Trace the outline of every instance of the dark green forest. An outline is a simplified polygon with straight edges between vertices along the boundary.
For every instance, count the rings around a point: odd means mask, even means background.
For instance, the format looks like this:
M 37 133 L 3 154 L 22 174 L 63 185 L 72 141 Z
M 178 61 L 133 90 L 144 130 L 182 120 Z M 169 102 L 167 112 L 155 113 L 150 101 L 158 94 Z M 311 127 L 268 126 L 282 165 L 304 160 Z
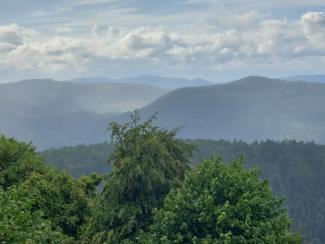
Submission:
M 295 223 L 295 229 L 304 233 L 306 239 L 315 243 L 324 243 L 325 239 L 325 235 L 323 231 L 325 227 L 325 211 L 323 207 L 325 203 L 325 158 L 325 146 L 309 143 L 290 141 L 275 142 L 270 140 L 261 142 L 247 143 L 240 141 L 233 141 L 231 142 L 223 140 L 216 141 L 212 140 L 187 140 L 184 142 L 195 145 L 190 162 L 191 166 L 194 167 L 204 160 L 214 156 L 218 156 L 222 158 L 224 162 L 229 163 L 242 156 L 244 161 L 244 165 L 248 170 L 256 167 L 260 169 L 261 177 L 268 180 L 277 196 L 284 196 L 286 200 L 285 204 L 288 208 L 290 216 L 294 217 Z M 106 165 L 107 159 L 113 151 L 113 145 L 105 143 L 93 145 L 83 145 L 53 150 L 44 151 L 41 154 L 46 160 L 59 169 L 64 170 L 76 177 L 96 172 L 103 174 L 109 173 L 111 168 Z
M 298 228 L 294 228 L 295 218 L 288 212 L 283 198 L 276 196 L 268 182 L 261 178 L 258 169 L 245 169 L 243 159 L 237 157 L 226 164 L 219 158 L 215 156 L 196 164 L 208 154 L 217 154 L 213 144 L 203 141 L 211 146 L 205 146 L 206 152 L 195 148 L 194 142 L 177 139 L 177 130 L 164 130 L 152 124 L 153 117 L 143 123 L 139 123 L 139 118 L 134 113 L 131 122 L 125 124 L 111 123 L 111 135 L 112 143 L 111 150 L 106 150 L 106 145 L 94 146 L 87 159 L 81 156 L 83 160 L 93 160 L 100 166 L 105 160 L 111 167 L 103 165 L 95 168 L 103 174 L 96 173 L 88 174 L 91 168 L 84 161 L 79 165 L 69 167 L 79 161 L 70 156 L 65 160 L 70 160 L 67 169 L 72 170 L 76 167 L 80 171 L 74 176 L 79 176 L 84 172 L 87 176 L 75 177 L 66 172 L 49 165 L 32 145 L 2 136 L 0 140 L 0 243 L 302 243 L 303 236 Z M 75 149 L 73 153 L 84 150 L 89 148 L 84 146 Z M 65 148 L 67 155 L 74 148 Z M 95 149 L 101 148 L 104 152 L 98 153 Z M 246 144 L 242 144 L 241 150 L 245 149 Z M 229 143 L 223 142 L 226 149 Z M 47 154 L 56 155 L 53 151 Z M 103 160 L 98 164 L 97 159 Z M 275 164 L 279 165 L 275 158 Z

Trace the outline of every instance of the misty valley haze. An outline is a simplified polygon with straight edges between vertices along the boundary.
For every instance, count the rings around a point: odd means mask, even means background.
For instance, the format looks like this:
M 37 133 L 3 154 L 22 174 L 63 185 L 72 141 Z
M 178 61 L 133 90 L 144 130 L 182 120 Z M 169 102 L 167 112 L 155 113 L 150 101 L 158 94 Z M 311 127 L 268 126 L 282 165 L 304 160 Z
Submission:
M 144 119 L 158 111 L 158 121 L 160 125 L 170 129 L 181 128 L 180 137 L 188 138 L 227 139 L 231 140 L 238 139 L 248 141 L 272 139 L 277 140 L 292 139 L 324 143 L 325 133 L 325 112 L 324 108 L 325 100 L 325 84 L 319 83 L 295 82 L 257 77 L 249 77 L 225 84 L 213 85 L 207 82 L 202 84 L 209 86 L 187 87 L 169 91 L 165 89 L 146 85 L 148 77 L 140 84 L 140 77 L 132 82 L 123 83 L 101 82 L 91 80 L 80 82 L 59 82 L 51 80 L 33 80 L 10 83 L 0 85 L 0 102 L 8 106 L 1 106 L 0 132 L 27 141 L 31 141 L 40 149 L 81 144 L 98 143 L 110 139 L 105 131 L 110 121 L 125 121 L 129 115 L 123 112 L 139 109 Z M 168 84 L 172 83 L 182 85 L 186 83 L 186 79 L 181 80 L 173 78 L 158 78 L 156 84 Z

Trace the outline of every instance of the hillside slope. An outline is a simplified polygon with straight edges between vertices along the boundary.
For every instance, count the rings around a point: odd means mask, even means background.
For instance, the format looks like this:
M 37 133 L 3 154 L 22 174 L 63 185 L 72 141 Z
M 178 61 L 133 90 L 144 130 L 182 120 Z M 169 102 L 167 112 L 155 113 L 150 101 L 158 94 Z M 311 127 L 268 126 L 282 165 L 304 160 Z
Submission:
M 85 143 L 94 143 L 104 141 L 107 137 L 105 131 L 110 118 L 114 117 L 116 113 L 134 110 L 147 104 L 167 92 L 167 90 L 150 86 L 135 84 L 76 84 L 65 82 L 61 82 L 50 80 L 27 80 L 25 81 L 2 84 L 0 86 L 0 132 L 8 136 L 12 136 L 25 141 L 31 141 L 40 149 Z
M 249 77 L 230 83 L 211 86 L 184 88 L 173 91 L 163 96 L 141 110 L 144 118 L 158 111 L 158 120 L 160 125 L 169 128 L 182 127 L 180 135 L 185 138 L 234 139 L 240 139 L 247 141 L 270 139 L 280 140 L 285 139 L 293 139 L 309 141 L 313 140 L 319 142 L 325 143 L 325 84 L 298 82 L 291 82 L 260 77 Z M 125 119 L 126 115 L 122 115 L 121 120 Z
M 293 81 L 301 81 L 312 82 L 321 83 L 325 83 L 325 75 L 295 75 L 297 76 L 292 76 L 284 78 L 284 80 Z
M 141 109 L 143 119 L 158 111 L 158 123 L 162 126 L 168 128 L 182 128 L 179 134 L 182 138 L 232 139 L 240 139 L 247 141 L 270 139 L 278 140 L 287 139 L 292 139 L 325 143 L 325 84 L 302 82 L 293 82 L 257 77 L 248 77 L 231 83 L 207 86 L 182 88 L 169 92 Z M 40 149 L 73 145 L 95 143 L 104 141 L 107 137 L 105 130 L 109 121 L 124 121 L 129 119 L 129 113 L 120 114 L 112 112 L 128 107 L 130 110 L 141 105 L 138 99 L 152 100 L 165 92 L 165 90 L 136 84 L 131 85 L 119 84 L 77 84 L 49 81 L 43 82 L 35 81 L 0 85 L 0 132 L 23 140 L 32 141 Z M 130 87 L 139 89 L 131 90 Z
M 6 109 L 5 105 L 8 104 L 7 109 L 13 109 L 22 110 L 33 107 L 37 108 L 41 107 L 55 111 L 64 112 L 87 111 L 100 113 L 115 112 L 123 112 L 130 111 L 148 104 L 167 92 L 168 90 L 151 86 L 138 84 L 115 84 L 111 83 L 99 84 L 80 84 L 50 80 L 27 80 L 19 82 L 0 84 L 0 98 L 1 110 Z
M 201 79 L 187 79 L 179 77 L 169 77 L 149 76 L 139 76 L 135 77 L 131 77 L 119 79 L 100 78 L 85 78 L 70 80 L 70 82 L 82 84 L 101 83 L 132 84 L 140 84 L 154 86 L 166 89 L 175 89 L 183 87 L 191 87 L 211 85 L 212 83 L 208 81 Z

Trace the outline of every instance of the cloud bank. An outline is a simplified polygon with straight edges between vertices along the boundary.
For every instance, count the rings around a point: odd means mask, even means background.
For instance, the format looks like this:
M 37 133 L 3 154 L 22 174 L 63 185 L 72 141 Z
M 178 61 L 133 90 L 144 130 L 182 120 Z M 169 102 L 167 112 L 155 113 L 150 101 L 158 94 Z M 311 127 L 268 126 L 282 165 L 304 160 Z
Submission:
M 199 25 L 192 28 L 174 29 L 169 26 L 139 26 L 134 28 L 94 25 L 88 30 L 88 34 L 70 36 L 65 33 L 71 30 L 64 31 L 62 35 L 58 32 L 55 36 L 46 34 L 34 29 L 13 24 L 0 26 L 0 64 L 3 69 L 10 69 L 18 72 L 30 72 L 34 74 L 47 74 L 55 76 L 90 74 L 102 74 L 106 75 L 129 72 L 134 69 L 141 73 L 145 73 L 149 70 L 164 70 L 164 72 L 179 70 L 185 73 L 195 67 L 198 72 L 244 69 L 252 70 L 261 66 L 266 67 L 288 66 L 292 68 L 306 67 L 314 64 L 325 65 L 325 12 L 308 12 L 304 14 L 298 20 L 291 20 L 276 18 L 270 18 L 255 11 L 249 11 L 238 15 L 234 18 L 223 16 L 224 25 L 220 18 L 212 18 L 202 19 Z

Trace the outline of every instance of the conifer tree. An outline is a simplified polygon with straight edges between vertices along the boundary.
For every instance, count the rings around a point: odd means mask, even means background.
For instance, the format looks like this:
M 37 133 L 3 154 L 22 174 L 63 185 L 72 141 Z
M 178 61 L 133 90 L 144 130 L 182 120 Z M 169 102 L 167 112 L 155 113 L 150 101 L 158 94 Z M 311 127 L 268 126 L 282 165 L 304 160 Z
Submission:
M 97 232 L 92 242 L 102 243 L 105 239 L 109 243 L 117 243 L 134 239 L 139 230 L 146 230 L 148 226 L 152 223 L 152 209 L 160 207 L 164 198 L 171 188 L 177 186 L 183 179 L 186 171 L 189 167 L 188 165 L 193 147 L 176 138 L 177 130 L 164 130 L 154 125 L 155 115 L 141 123 L 138 112 L 135 112 L 131 117 L 131 122 L 122 125 L 117 123 L 111 123 L 112 141 L 115 146 L 114 152 L 108 160 L 113 166 L 112 172 L 107 178 L 106 184 L 102 194 L 97 204 L 96 211 L 92 220 L 88 226 L 88 232 Z

